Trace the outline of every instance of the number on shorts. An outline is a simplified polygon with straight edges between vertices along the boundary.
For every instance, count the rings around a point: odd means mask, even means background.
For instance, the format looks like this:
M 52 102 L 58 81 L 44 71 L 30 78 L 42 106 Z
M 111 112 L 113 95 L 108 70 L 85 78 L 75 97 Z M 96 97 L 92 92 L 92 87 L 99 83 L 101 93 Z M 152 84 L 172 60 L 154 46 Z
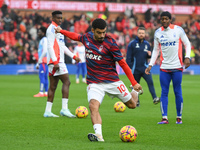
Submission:
M 126 89 L 124 85 L 125 84 L 121 84 L 121 85 L 117 87 L 120 92 L 122 93 L 126 91 Z

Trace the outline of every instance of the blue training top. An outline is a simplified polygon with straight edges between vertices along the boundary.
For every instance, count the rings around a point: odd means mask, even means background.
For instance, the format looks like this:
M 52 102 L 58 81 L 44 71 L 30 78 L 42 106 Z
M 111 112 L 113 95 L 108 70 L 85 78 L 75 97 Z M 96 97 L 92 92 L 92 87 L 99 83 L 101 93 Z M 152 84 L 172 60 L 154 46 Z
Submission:
M 144 73 L 146 68 L 148 67 L 148 61 L 147 63 L 148 58 L 152 57 L 148 55 L 147 51 L 151 51 L 151 48 L 149 42 L 145 40 L 143 40 L 143 42 L 140 41 L 138 37 L 136 37 L 136 39 L 130 42 L 128 46 L 126 61 L 129 66 L 132 70 L 132 73 L 135 74 Z

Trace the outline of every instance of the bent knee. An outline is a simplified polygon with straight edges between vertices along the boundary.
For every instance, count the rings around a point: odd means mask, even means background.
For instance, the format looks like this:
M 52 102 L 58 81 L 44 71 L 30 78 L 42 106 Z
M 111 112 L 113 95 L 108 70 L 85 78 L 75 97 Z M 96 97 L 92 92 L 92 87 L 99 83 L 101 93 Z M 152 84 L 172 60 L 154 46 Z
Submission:
M 67 80 L 64 84 L 67 86 L 70 86 L 71 82 L 69 79 L 68 82 Z
M 57 85 L 51 85 L 49 88 L 50 90 L 55 91 L 57 87 Z
M 136 101 L 135 103 L 132 99 L 125 103 L 125 105 L 130 109 L 135 109 L 136 107 Z
M 90 110 L 93 109 L 99 109 L 100 105 L 99 101 L 95 100 L 96 99 L 91 99 L 89 103 L 89 106 Z

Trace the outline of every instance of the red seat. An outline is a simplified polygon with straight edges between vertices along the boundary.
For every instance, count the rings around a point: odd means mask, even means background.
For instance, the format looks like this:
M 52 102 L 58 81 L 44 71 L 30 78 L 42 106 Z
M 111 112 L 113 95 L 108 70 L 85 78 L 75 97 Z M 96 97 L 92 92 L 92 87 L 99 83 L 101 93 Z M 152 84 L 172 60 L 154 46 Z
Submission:
M 116 22 L 116 25 L 117 31 L 122 31 L 123 30 L 121 22 Z
M 14 32 L 9 32 L 10 43 L 13 47 L 16 43 L 15 34 Z

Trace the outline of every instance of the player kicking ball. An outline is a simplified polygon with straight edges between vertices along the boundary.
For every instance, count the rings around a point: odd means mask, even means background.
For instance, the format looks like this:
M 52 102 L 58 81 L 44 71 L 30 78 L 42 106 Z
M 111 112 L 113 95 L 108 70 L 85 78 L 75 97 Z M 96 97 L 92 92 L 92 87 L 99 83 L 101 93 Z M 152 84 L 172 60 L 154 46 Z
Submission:
M 55 29 L 57 33 L 61 33 L 73 40 L 82 42 L 85 47 L 86 55 L 87 77 L 87 94 L 89 105 L 90 112 L 91 116 L 91 119 L 95 133 L 89 133 L 87 138 L 91 141 L 97 141 L 102 142 L 104 141 L 102 133 L 102 120 L 99 111 L 100 106 L 104 98 L 105 94 L 109 95 L 112 98 L 116 97 L 120 99 L 128 108 L 132 109 L 136 108 L 136 106 L 138 99 L 138 92 L 142 89 L 141 85 L 136 82 L 131 71 L 129 67 L 125 61 L 115 40 L 106 34 L 107 25 L 104 19 L 97 18 L 92 23 L 92 31 L 82 35 L 64 30 L 59 27 Z M 130 93 L 125 84 L 119 78 L 118 74 L 116 70 L 116 61 L 120 65 L 129 79 L 134 89 Z

